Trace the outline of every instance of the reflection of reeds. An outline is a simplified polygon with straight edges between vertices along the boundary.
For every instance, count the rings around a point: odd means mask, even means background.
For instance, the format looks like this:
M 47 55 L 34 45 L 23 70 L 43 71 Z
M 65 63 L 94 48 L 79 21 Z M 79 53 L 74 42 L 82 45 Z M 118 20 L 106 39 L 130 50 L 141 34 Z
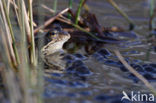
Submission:
M 18 1 L 13 0 L 11 1 L 1 0 L 0 3 L 0 12 L 1 10 L 0 17 L 0 30 L 1 36 L 0 34 L 1 42 L 0 51 L 1 55 L 4 65 L 2 72 L 3 80 L 6 88 L 8 92 L 7 93 L 9 97 L 11 103 L 17 103 L 22 100 L 22 103 L 41 103 L 42 101 L 41 97 L 42 91 L 42 86 L 40 86 L 41 82 L 43 82 L 41 78 L 43 73 L 41 73 L 41 68 L 39 71 L 36 69 L 37 64 L 35 52 L 34 32 L 33 27 L 33 21 L 32 4 L 32 0 L 28 0 L 28 5 L 29 17 L 27 14 L 26 6 L 23 0 L 16 0 Z M 18 26 L 17 26 L 12 24 L 12 21 L 17 22 L 8 16 L 12 15 L 10 16 L 16 16 Z M 15 40 L 15 34 L 17 35 L 16 36 L 20 37 L 20 44 L 17 48 L 17 43 Z M 14 8 L 15 13 L 8 9 L 10 8 Z M 33 90 L 35 91 L 39 91 L 37 92 L 29 92 Z M 15 26 L 16 26 L 17 30 L 15 31 L 14 30 Z M 36 90 L 34 89 L 38 89 L 37 86 L 39 87 L 40 90 Z M 17 31 L 21 33 L 16 34 L 16 32 Z M 40 84 L 37 83 L 39 82 Z

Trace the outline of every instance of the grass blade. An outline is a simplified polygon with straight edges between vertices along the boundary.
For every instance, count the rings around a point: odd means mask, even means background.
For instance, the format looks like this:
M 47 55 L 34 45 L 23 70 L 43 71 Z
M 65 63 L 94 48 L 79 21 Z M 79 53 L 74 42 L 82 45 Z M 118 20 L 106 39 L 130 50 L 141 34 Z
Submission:
M 78 22 L 78 21 L 80 14 L 82 6 L 85 0 L 81 0 L 79 4 L 79 6 L 76 14 L 75 23 L 77 26 Z
M 54 0 L 53 9 L 56 14 L 57 11 L 57 0 Z
M 19 63 L 19 56 L 18 55 L 16 46 L 15 41 L 13 30 L 11 24 L 11 23 L 8 12 L 6 5 L 6 1 L 4 0 L 2 0 L 3 5 L 6 18 L 9 29 L 11 36 L 12 41 L 12 45 L 14 52 L 16 60 L 16 63 L 18 63 L 13 65 L 17 66 Z
M 156 0 L 152 0 L 148 1 L 150 2 L 150 14 L 149 12 L 150 16 L 149 24 L 149 28 L 151 31 L 154 27 L 155 29 L 154 19 L 153 21 L 154 17 L 154 11 L 155 5 L 154 7 L 155 1 Z
M 133 22 L 128 16 L 125 12 L 123 12 L 113 0 L 107 0 L 120 14 L 129 22 L 130 26 L 130 30 L 134 28 L 135 24 Z
M 71 10 L 73 5 L 73 0 L 69 0 L 68 6 Z M 72 14 L 68 13 L 68 19 L 71 19 L 71 15 Z

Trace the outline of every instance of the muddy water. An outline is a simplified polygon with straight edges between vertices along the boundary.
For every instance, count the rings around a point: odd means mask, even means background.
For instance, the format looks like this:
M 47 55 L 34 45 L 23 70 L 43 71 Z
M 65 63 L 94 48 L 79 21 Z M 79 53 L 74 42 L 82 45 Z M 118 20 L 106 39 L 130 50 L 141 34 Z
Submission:
M 93 103 L 97 102 L 112 103 L 119 103 L 122 96 L 122 92 L 123 90 L 129 93 L 132 91 L 148 92 L 149 91 L 141 82 L 137 81 L 137 82 L 129 76 L 131 74 L 128 72 L 123 72 L 120 66 L 113 63 L 119 62 L 114 56 L 113 51 L 110 50 L 111 54 L 107 60 L 100 61 L 93 57 L 89 57 L 89 59 L 85 62 L 92 72 L 92 75 L 83 77 L 81 77 L 69 74 L 59 74 L 51 73 L 49 77 L 45 79 L 46 81 L 45 92 L 44 96 L 47 103 L 61 103 L 59 102 L 68 103 Z M 148 62 L 146 59 L 146 54 L 151 43 L 145 43 L 145 36 L 149 34 L 148 26 L 149 18 L 149 8 L 147 0 L 115 0 L 121 9 L 126 12 L 133 21 L 137 25 L 134 31 L 136 32 L 137 38 L 136 37 L 129 40 L 125 43 L 120 45 L 120 50 L 124 56 L 130 58 L 131 63 L 135 63 L 140 65 L 145 68 L 144 64 L 156 63 L 156 53 L 153 51 L 150 52 L 150 56 Z M 125 19 L 121 15 L 105 0 L 88 0 L 87 4 L 92 12 L 96 14 L 100 24 L 105 27 L 118 26 L 128 31 L 129 25 Z M 58 0 L 58 11 L 59 11 L 67 7 L 68 3 L 66 2 L 69 0 Z M 52 7 L 53 0 L 47 0 L 44 3 L 50 7 Z M 156 80 L 154 80 L 150 83 L 156 88 Z M 77 7 L 78 0 L 75 0 L 73 8 Z M 108 60 L 112 60 L 116 62 L 109 62 Z M 156 78 L 156 74 L 153 74 L 154 78 Z M 46 14 L 49 15 L 51 14 Z M 103 48 L 105 47 L 100 47 Z

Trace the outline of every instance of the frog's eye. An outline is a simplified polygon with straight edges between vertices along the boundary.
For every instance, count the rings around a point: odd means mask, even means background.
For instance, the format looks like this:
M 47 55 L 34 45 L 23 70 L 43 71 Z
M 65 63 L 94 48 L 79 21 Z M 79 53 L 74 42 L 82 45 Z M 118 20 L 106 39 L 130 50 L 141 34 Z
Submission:
M 57 30 L 52 30 L 54 31 L 50 32 L 50 38 L 53 39 L 57 38 L 59 33 Z

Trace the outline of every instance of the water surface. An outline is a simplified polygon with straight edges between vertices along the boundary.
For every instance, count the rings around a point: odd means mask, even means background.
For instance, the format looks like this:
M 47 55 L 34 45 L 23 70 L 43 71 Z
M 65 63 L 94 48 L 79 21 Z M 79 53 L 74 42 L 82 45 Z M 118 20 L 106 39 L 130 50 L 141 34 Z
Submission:
M 101 61 L 95 58 L 89 57 L 85 64 L 91 69 L 92 75 L 86 76 L 77 76 L 70 74 L 57 74 L 53 73 L 49 74 L 49 77 L 45 77 L 46 84 L 45 89 L 44 98 L 45 96 L 46 103 L 61 103 L 59 102 L 68 103 L 93 103 L 97 102 L 112 103 L 119 103 L 122 96 L 122 91 L 129 93 L 133 91 L 149 92 L 149 90 L 145 87 L 143 83 L 138 80 L 129 72 L 124 69 L 115 56 L 113 52 L 110 49 L 111 56 L 108 56 L 108 59 Z M 133 67 L 139 68 L 138 71 L 147 77 L 147 78 L 156 89 L 156 75 L 155 71 L 150 72 L 148 68 L 151 67 L 151 63 L 156 63 L 156 53 L 153 51 L 150 52 L 149 60 L 146 60 L 146 53 L 150 47 L 150 43 L 145 42 L 146 40 L 145 36 L 149 34 L 148 26 L 149 18 L 149 5 L 147 0 L 115 0 L 121 9 L 133 20 L 136 25 L 136 27 L 134 31 L 137 37 L 138 38 L 133 38 L 129 39 L 126 43 L 121 44 L 119 49 L 126 58 L 131 64 L 137 64 Z M 128 22 L 124 18 L 105 0 L 88 0 L 87 4 L 92 12 L 95 13 L 98 20 L 101 25 L 105 27 L 109 27 L 116 26 L 120 27 L 124 29 L 128 32 L 129 26 Z M 62 10 L 68 6 L 68 0 L 58 0 L 58 11 Z M 46 0 L 45 5 L 52 7 L 53 1 L 51 0 Z M 75 10 L 79 1 L 75 0 L 73 5 L 73 9 Z M 146 70 L 142 72 L 140 68 Z M 152 74 L 153 78 L 149 76 Z M 46 15 L 51 15 L 47 13 Z M 105 48 L 104 46 L 100 48 Z M 154 69 L 156 70 L 156 68 L 152 67 Z

